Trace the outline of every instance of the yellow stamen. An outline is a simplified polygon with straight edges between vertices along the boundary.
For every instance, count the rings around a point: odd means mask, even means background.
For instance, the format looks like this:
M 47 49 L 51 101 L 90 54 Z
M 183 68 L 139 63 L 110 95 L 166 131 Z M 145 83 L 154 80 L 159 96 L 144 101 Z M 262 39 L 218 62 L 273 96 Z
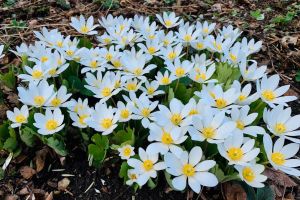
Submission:
M 237 120 L 236 122 L 236 126 L 238 129 L 243 130 L 245 128 L 245 124 L 240 120 Z
M 245 167 L 242 171 L 242 173 L 243 177 L 246 181 L 251 182 L 255 179 L 255 174 L 253 170 L 249 167 Z
M 153 162 L 150 160 L 146 160 L 143 162 L 143 166 L 145 170 L 145 171 L 149 171 L 153 169 Z
M 185 164 L 182 169 L 182 173 L 188 177 L 194 176 L 195 172 L 195 168 L 190 164 Z
M 112 124 L 112 119 L 110 118 L 105 118 L 101 121 L 100 125 L 105 129 L 109 129 L 112 125 L 113 123 Z
M 281 134 L 285 132 L 286 132 L 286 128 L 285 124 L 281 123 L 276 123 L 274 129 L 276 133 Z
M 102 96 L 106 97 L 111 95 L 111 89 L 108 87 L 104 87 L 101 92 Z
M 243 154 L 244 154 L 242 149 L 240 148 L 234 147 L 230 147 L 232 148 L 228 149 L 227 154 L 230 159 L 234 161 L 239 161 L 243 158 Z
M 263 98 L 264 98 L 268 101 L 273 101 L 275 98 L 276 97 L 274 92 L 271 90 L 264 90 L 262 93 Z
M 216 107 L 220 109 L 226 107 L 227 103 L 225 99 L 221 98 L 219 98 L 215 100 L 216 106 Z
M 125 109 L 121 110 L 120 114 L 121 118 L 126 119 L 129 117 L 130 113 L 128 109 Z
M 53 107 L 57 107 L 61 104 L 61 100 L 58 98 L 53 98 L 52 102 L 51 100 L 51 104 Z
M 177 126 L 181 123 L 182 119 L 182 116 L 180 114 L 176 113 L 172 115 L 170 120 L 171 120 L 172 123 Z
M 142 116 L 145 117 L 149 117 L 149 116 L 151 112 L 149 108 L 143 108 L 141 111 Z
M 40 106 L 42 106 L 45 102 L 45 98 L 42 96 L 35 96 L 34 99 L 34 104 Z
M 32 73 L 32 77 L 35 79 L 39 79 L 43 77 L 43 72 L 39 70 L 33 70 Z
M 47 121 L 46 124 L 46 129 L 50 131 L 55 130 L 58 126 L 58 124 L 56 120 L 52 119 L 51 119 Z
M 173 143 L 174 142 L 171 136 L 171 134 L 164 131 L 163 130 L 162 138 L 161 139 L 162 143 L 168 145 Z
M 271 154 L 271 159 L 275 164 L 279 165 L 283 165 L 285 162 L 285 157 L 282 153 L 278 152 L 275 152 Z
M 207 139 L 211 139 L 215 137 L 216 133 L 214 129 L 211 127 L 207 127 L 203 128 L 202 132 L 203 136 Z
M 22 114 L 18 114 L 20 115 L 15 116 L 15 121 L 18 123 L 25 123 L 26 121 L 26 117 Z

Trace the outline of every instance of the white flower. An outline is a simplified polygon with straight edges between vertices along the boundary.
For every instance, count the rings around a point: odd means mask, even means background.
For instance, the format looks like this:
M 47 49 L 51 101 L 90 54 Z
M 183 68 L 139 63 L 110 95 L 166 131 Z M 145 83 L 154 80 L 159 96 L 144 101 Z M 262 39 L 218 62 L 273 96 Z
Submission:
M 260 150 L 259 148 L 254 148 L 255 142 L 255 140 L 253 139 L 244 138 L 242 133 L 236 133 L 226 139 L 224 143 L 218 144 L 218 150 L 221 155 L 229 161 L 229 165 L 235 164 L 238 165 L 248 166 L 250 161 L 254 160 L 257 156 L 259 154 Z
M 42 32 L 34 31 L 35 36 L 43 42 L 45 42 L 46 45 L 53 48 L 58 48 L 58 49 L 62 47 L 63 45 L 64 36 L 57 30 L 59 29 L 53 29 L 49 31 L 48 30 L 46 27 L 43 27 L 42 30 Z
M 150 120 L 153 121 L 154 119 L 152 112 L 157 106 L 159 102 L 157 101 L 151 102 L 148 97 L 144 94 L 143 94 L 135 101 L 136 107 L 131 108 L 133 109 L 133 114 L 132 119 L 139 120 L 141 120 L 141 122 L 144 128 L 146 128 L 149 126 L 150 122 Z
M 264 184 L 261 182 L 265 182 L 267 180 L 267 176 L 263 175 L 262 174 L 265 168 L 264 165 L 258 164 L 252 164 L 248 166 L 235 165 L 234 167 L 238 170 L 240 178 L 244 181 L 249 185 L 256 188 L 260 188 L 264 187 Z
M 165 34 L 163 31 L 160 32 L 159 33 L 159 39 L 162 43 L 164 47 L 171 46 L 169 45 L 174 46 L 178 42 L 176 34 L 175 36 L 173 31 L 170 31 Z
M 124 89 L 126 91 L 131 92 L 135 92 L 140 89 L 140 88 L 143 83 L 143 81 L 139 80 L 136 78 L 131 79 L 127 79 L 127 77 L 124 77 L 122 80 L 123 83 L 120 85 L 122 85 L 122 89 Z
M 12 128 L 20 127 L 22 124 L 27 123 L 27 118 L 28 120 L 29 113 L 27 105 L 24 105 L 20 108 L 22 109 L 14 108 L 13 112 L 11 111 L 6 111 L 7 117 L 11 122 L 14 122 L 11 125 Z
M 106 103 L 98 103 L 95 105 L 95 109 L 90 118 L 87 122 L 88 126 L 89 126 L 97 131 L 102 132 L 102 135 L 107 135 L 113 132 L 113 131 L 117 126 L 117 124 L 116 124 L 119 118 L 119 111 L 115 109 L 110 106 L 108 107 Z
M 69 94 L 67 93 L 67 89 L 63 84 L 58 90 L 55 96 L 50 101 L 45 104 L 45 106 L 48 106 L 53 108 L 58 107 L 68 107 L 72 106 L 73 103 L 71 101 L 67 101 L 71 96 L 73 94 Z
M 292 117 L 291 114 L 292 111 L 290 107 L 284 109 L 283 105 L 279 105 L 277 106 L 271 110 L 267 109 L 267 108 L 264 110 L 263 117 L 269 131 L 273 133 L 275 135 L 281 137 L 283 137 L 293 142 L 300 143 L 300 139 L 296 138 L 296 137 L 300 136 L 300 130 L 296 130 L 300 128 L 300 115 L 296 115 Z
M 168 126 L 161 127 L 153 123 L 152 122 L 149 126 L 150 133 L 148 137 L 148 141 L 153 142 L 148 145 L 147 149 L 151 152 L 165 154 L 170 150 L 172 152 L 180 151 L 181 149 L 178 145 L 182 143 L 186 140 L 188 136 L 185 135 L 187 131 L 187 128 L 183 128 Z
M 255 81 L 259 79 L 264 76 L 266 71 L 267 67 L 268 66 L 264 65 L 258 68 L 257 66 L 257 62 L 256 61 L 252 61 L 252 64 L 249 66 L 247 66 L 247 63 L 246 59 L 240 63 L 239 68 L 242 76 L 245 81 Z
M 206 44 L 205 40 L 202 36 L 198 36 L 197 39 L 191 42 L 191 46 L 195 49 L 199 51 L 204 49 L 206 48 Z
M 159 70 L 156 76 L 155 77 L 156 81 L 160 84 L 158 85 L 168 85 L 172 83 L 176 78 L 173 74 L 169 74 L 168 70 L 166 70 L 163 75 Z
M 242 42 L 241 42 L 243 47 L 245 47 L 244 50 L 246 52 L 247 56 L 249 55 L 257 52 L 261 49 L 262 45 L 262 41 L 259 41 L 255 43 L 254 39 L 252 39 L 248 42 L 246 37 L 245 36 L 242 40 Z
M 0 59 L 4 57 L 4 54 L 1 53 L 3 53 L 4 45 L 0 45 Z
M 163 47 L 160 49 L 160 57 L 166 61 L 171 61 L 171 62 L 176 58 L 181 58 L 183 56 L 182 51 L 183 48 L 181 43 L 178 44 L 174 47 L 171 46 Z
M 68 107 L 69 110 L 78 114 L 79 112 L 86 111 L 88 109 L 90 109 L 88 105 L 88 100 L 87 98 L 82 101 L 82 99 L 80 98 L 76 101 L 75 99 L 71 99 L 70 101 L 72 106 Z
M 287 85 L 279 87 L 278 88 L 279 80 L 279 75 L 275 74 L 267 78 L 267 76 L 264 76 L 261 81 L 257 81 L 257 91 L 263 101 L 267 103 L 269 106 L 274 107 L 274 104 L 284 105 L 288 105 L 285 103 L 296 100 L 298 98 L 295 96 L 282 96 L 283 94 L 287 92 L 290 86 L 291 85 Z
M 139 186 L 143 186 L 150 178 L 156 178 L 157 176 L 157 171 L 165 169 L 165 163 L 163 162 L 158 162 L 158 154 L 153 153 L 148 151 L 145 151 L 141 148 L 139 148 L 139 155 L 140 159 L 132 158 L 131 158 L 127 161 L 129 166 L 133 167 L 137 172 L 139 175 L 136 181 L 136 182 Z
M 300 170 L 299 170 L 295 168 L 300 166 L 300 159 L 291 159 L 292 157 L 296 155 L 299 150 L 299 144 L 293 143 L 288 144 L 284 146 L 284 141 L 285 141 L 284 137 L 279 137 L 281 138 L 277 139 L 273 147 L 273 143 L 271 138 L 269 134 L 265 134 L 263 139 L 265 151 L 267 155 L 268 159 L 270 163 L 276 170 L 280 170 L 287 174 L 295 176 L 300 176 Z
M 208 35 L 213 31 L 216 25 L 216 23 L 207 24 L 209 23 L 206 21 L 203 22 L 203 24 L 198 21 L 197 21 L 196 25 L 196 29 L 199 30 L 200 30 L 202 36 L 206 37 Z
M 257 100 L 259 97 L 260 96 L 256 93 L 250 95 L 252 88 L 251 84 L 250 83 L 245 85 L 242 89 L 241 84 L 240 82 L 235 80 L 232 85 L 231 87 L 236 89 L 237 90 L 235 91 L 240 93 L 238 98 L 237 98 L 235 103 L 238 105 L 249 105 L 253 102 Z
M 213 52 L 224 53 L 222 52 L 228 51 L 229 47 L 230 49 L 231 42 L 232 42 L 230 38 L 225 39 L 223 36 L 219 35 L 215 38 L 214 36 L 210 35 L 206 37 L 205 43 L 206 41 L 206 46 Z
M 183 105 L 181 101 L 175 98 L 173 98 L 170 103 L 170 110 L 165 106 L 160 104 L 159 106 L 158 104 L 159 110 L 153 114 L 155 123 L 156 123 L 161 126 L 169 126 L 167 125 L 176 126 L 181 126 L 179 127 L 189 126 L 191 123 L 191 116 L 189 116 L 190 108 L 190 104 L 184 105 Z
M 207 142 L 212 143 L 221 143 L 232 134 L 236 127 L 235 123 L 231 121 L 225 121 L 225 111 L 220 111 L 216 113 L 213 112 L 212 109 L 208 109 L 207 111 L 200 116 L 194 116 L 192 120 L 193 121 L 192 125 L 194 126 L 189 127 L 188 131 L 190 135 L 192 140 L 198 141 L 202 141 L 207 140 Z
M 240 36 L 242 32 L 237 28 L 234 29 L 232 25 L 230 25 L 226 27 L 224 26 L 221 31 L 220 29 L 219 31 L 223 38 L 224 37 L 225 39 L 229 39 L 233 42 L 232 43 L 239 37 L 239 34 Z
M 183 20 L 179 20 L 180 18 L 176 16 L 174 12 L 170 12 L 169 15 L 167 12 L 163 12 L 163 15 L 162 16 L 158 14 L 156 14 L 156 16 L 160 22 L 162 24 L 167 28 L 172 28 L 178 26 L 181 22 L 182 24 Z
M 45 115 L 41 113 L 38 113 L 34 114 L 34 117 L 35 123 L 32 124 L 37 128 L 38 128 L 38 133 L 42 134 L 43 135 L 48 135 L 53 134 L 62 130 L 64 126 L 63 122 L 64 118 L 64 116 L 59 108 L 55 108 L 53 112 L 52 113 L 50 109 L 46 109 Z
M 95 28 L 99 26 L 100 25 L 94 25 L 94 20 L 93 16 L 90 16 L 86 21 L 83 15 L 80 15 L 79 19 L 74 17 L 71 18 L 71 22 L 70 25 L 80 33 L 86 35 L 93 35 L 97 34 L 97 31 L 94 31 Z
M 215 175 L 207 171 L 215 166 L 216 162 L 212 160 L 205 160 L 201 162 L 200 161 L 203 155 L 201 147 L 193 147 L 190 153 L 183 151 L 178 158 L 174 153 L 168 153 L 164 156 L 164 160 L 166 165 L 166 171 L 170 174 L 177 177 L 172 180 L 172 184 L 175 189 L 180 190 L 185 190 L 187 180 L 190 187 L 191 187 L 194 192 L 199 193 L 201 190 L 201 186 L 213 187 L 217 185 L 218 181 Z
M 120 113 L 120 117 L 119 122 L 125 122 L 129 121 L 132 117 L 132 110 L 134 106 L 132 102 L 127 102 L 126 106 L 123 102 L 119 101 L 117 104 L 117 109 L 118 109 Z
M 259 134 L 266 134 L 265 129 L 259 126 L 251 126 L 251 125 L 257 117 L 258 115 L 258 113 L 254 113 L 248 114 L 250 110 L 250 108 L 247 104 L 247 106 L 244 106 L 239 109 L 236 107 L 232 108 L 231 113 L 231 120 L 235 122 L 236 124 L 236 132 L 237 132 L 250 135 L 256 137 L 258 133 Z
M 69 111 L 70 118 L 71 118 L 73 122 L 72 125 L 76 127 L 82 128 L 86 128 L 88 125 L 87 126 L 87 121 L 89 120 L 91 115 L 93 111 L 93 109 L 87 108 L 83 109 L 85 110 L 80 110 L 77 112 L 71 112 Z
M 92 91 L 93 90 L 96 88 L 100 88 L 102 82 L 103 76 L 102 78 L 102 73 L 101 71 L 97 71 L 96 76 L 92 73 L 88 72 L 86 74 L 85 82 L 89 85 L 85 85 L 83 86 Z
M 42 80 L 47 78 L 48 77 L 48 73 L 50 69 L 45 67 L 44 67 L 39 63 L 40 64 L 36 65 L 32 68 L 31 68 L 27 66 L 24 67 L 25 71 L 29 74 L 21 74 L 17 76 L 21 79 L 22 79 L 22 81 L 26 82 L 26 81 L 35 83 L 36 84 L 40 82 Z
M 153 97 L 158 95 L 166 93 L 162 90 L 159 90 L 159 85 L 158 81 L 155 80 L 150 82 L 150 83 L 146 80 L 144 84 L 146 85 L 144 87 L 143 85 L 140 89 L 150 98 L 154 98 Z
M 131 156 L 135 155 L 134 151 L 134 147 L 133 147 L 130 145 L 125 145 L 119 148 L 118 147 L 119 156 L 122 158 L 120 159 L 128 160 Z
M 55 97 L 54 86 L 55 85 L 49 85 L 46 80 L 42 80 L 38 85 L 36 85 L 33 83 L 29 83 L 29 85 L 28 89 L 27 89 L 23 87 L 19 87 L 17 88 L 19 93 L 19 98 L 22 103 L 36 107 L 41 107 L 47 104 Z
M 89 71 L 94 72 L 100 70 L 98 71 L 103 71 L 105 70 L 104 65 L 105 64 L 107 63 L 107 60 L 100 56 L 101 54 L 101 52 L 99 48 L 98 47 L 94 49 L 81 48 L 80 55 L 81 58 L 80 63 L 86 67 L 84 67 L 81 69 L 81 73 L 85 73 Z
M 138 32 L 141 32 L 143 28 L 145 25 L 149 25 L 149 22 L 150 18 L 146 16 L 140 16 L 136 14 L 135 16 L 134 14 L 134 17 L 132 21 L 132 24 L 131 24 L 134 29 Z
M 193 25 L 189 26 L 189 25 L 180 26 L 177 33 L 176 33 L 179 40 L 184 46 L 186 46 L 190 45 L 190 43 L 195 41 L 200 32 L 200 30 L 199 29 L 195 29 L 195 26 Z
M 16 51 L 12 50 L 10 51 L 12 52 L 16 55 L 21 57 L 24 58 L 22 57 L 27 57 L 28 55 L 29 49 L 27 45 L 28 44 L 23 43 L 22 42 L 20 46 L 16 46 Z M 1 46 L 0 48 L 1 49 Z M 0 57 L 1 59 L 1 56 Z M 0 51 L 1 52 L 1 50 Z M 0 54 L 1 55 L 1 53 Z
M 194 64 L 188 60 L 185 60 L 181 62 L 179 58 L 177 58 L 172 62 L 166 62 L 167 68 L 171 73 L 173 75 L 179 78 L 186 76 L 187 73 L 193 68 Z
M 224 57 L 222 57 L 222 60 L 232 64 L 236 66 L 237 65 L 242 61 L 245 59 L 246 59 L 246 55 L 244 51 L 243 50 L 243 45 L 242 47 L 241 43 L 237 42 L 238 43 L 235 43 L 233 47 L 232 47 L 228 50 L 224 52 Z
M 157 39 L 153 40 L 146 40 L 146 44 L 140 43 L 138 43 L 138 45 L 141 49 L 142 50 L 146 53 L 150 60 L 154 56 L 158 56 L 160 52 L 159 52 L 161 47 L 164 45 Z
M 126 181 L 126 184 L 130 186 L 137 181 L 137 180 L 139 176 L 138 172 L 136 172 L 138 171 L 134 169 L 130 169 L 127 171 L 127 175 L 129 179 L 129 180 Z
M 215 64 L 213 64 L 208 67 L 204 66 L 195 66 L 189 73 L 189 78 L 198 83 L 209 83 L 215 82 L 219 81 L 215 79 L 210 79 L 214 73 L 216 69 Z

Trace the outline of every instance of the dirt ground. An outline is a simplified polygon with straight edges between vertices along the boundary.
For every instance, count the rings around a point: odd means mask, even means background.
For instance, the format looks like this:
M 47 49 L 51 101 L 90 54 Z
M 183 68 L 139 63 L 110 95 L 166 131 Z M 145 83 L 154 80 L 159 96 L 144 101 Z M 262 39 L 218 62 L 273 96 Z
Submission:
M 219 26 L 231 24 L 243 30 L 242 36 L 250 37 L 263 41 L 262 51 L 254 57 L 260 65 L 267 64 L 269 73 L 277 73 L 281 76 L 282 84 L 291 84 L 289 95 L 300 96 L 300 82 L 296 82 L 296 74 L 300 69 L 300 5 L 297 0 L 293 1 L 267 0 L 263 1 L 253 0 L 220 1 L 208 0 L 200 1 L 170 0 L 161 1 L 157 0 L 140 1 L 136 0 L 99 0 L 94 2 L 81 0 L 52 0 L 48 1 L 44 0 L 0 0 L 0 43 L 6 44 L 12 48 L 22 42 L 33 42 L 33 30 L 39 30 L 45 26 L 49 28 L 57 28 L 64 33 L 75 36 L 76 32 L 69 26 L 70 18 L 79 14 L 92 15 L 97 18 L 107 14 L 131 16 L 135 14 L 152 15 L 167 10 L 171 10 L 191 21 L 201 18 L 211 21 L 217 22 Z M 120 163 L 112 158 L 107 160 L 101 169 L 97 170 L 88 166 L 86 154 L 76 146 L 76 140 L 73 140 L 73 149 L 68 157 L 59 157 L 47 148 L 42 146 L 38 149 L 27 149 L 13 161 L 7 170 L 5 178 L 0 181 L 0 198 L 13 199 L 93 199 L 141 199 L 145 200 L 168 199 L 245 199 L 245 193 L 238 185 L 230 183 L 223 184 L 213 189 L 205 189 L 200 196 L 189 191 L 184 193 L 172 191 L 164 181 L 159 181 L 159 186 L 152 190 L 145 187 L 135 193 L 130 187 L 124 185 L 118 174 Z M 300 199 L 300 187 L 295 185 L 300 182 L 295 179 L 287 179 L 280 174 L 270 179 L 270 183 L 274 188 L 278 199 Z M 0 86 L 5 103 L 0 104 L 0 122 L 4 119 L 6 110 L 18 105 L 16 92 Z M 0 71 L 5 72 L 11 64 L 18 66 L 21 61 L 9 52 L 0 64 Z M 28 167 L 39 158 L 43 158 L 43 169 L 37 173 Z M 299 100 L 291 104 L 294 114 L 300 114 Z M 4 158 L 8 156 L 5 152 L 0 152 L 0 156 Z

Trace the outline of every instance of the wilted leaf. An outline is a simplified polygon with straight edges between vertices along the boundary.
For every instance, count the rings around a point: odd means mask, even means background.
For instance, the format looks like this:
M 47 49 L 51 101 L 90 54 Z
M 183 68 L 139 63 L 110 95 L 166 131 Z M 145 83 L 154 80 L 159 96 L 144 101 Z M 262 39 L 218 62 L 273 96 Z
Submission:
M 58 190 L 63 191 L 65 191 L 68 186 L 69 186 L 70 182 L 71 181 L 67 178 L 64 178 L 58 182 Z
M 21 174 L 23 178 L 28 179 L 30 179 L 35 173 L 36 175 L 36 171 L 30 167 L 28 166 L 23 166 L 20 170 L 20 174 Z
M 36 171 L 39 172 L 44 168 L 45 162 L 46 157 L 48 153 L 49 152 L 47 148 L 43 148 L 43 149 L 36 152 L 35 161 L 36 167 Z
M 294 187 L 298 185 L 289 177 L 289 176 L 282 172 L 278 170 L 275 170 L 271 168 L 266 168 L 263 174 L 267 176 L 269 180 L 271 180 L 274 184 L 286 187 Z
M 226 182 L 228 183 L 223 184 L 224 186 L 224 193 L 226 200 L 245 200 L 247 199 L 247 195 L 242 186 L 236 183 Z

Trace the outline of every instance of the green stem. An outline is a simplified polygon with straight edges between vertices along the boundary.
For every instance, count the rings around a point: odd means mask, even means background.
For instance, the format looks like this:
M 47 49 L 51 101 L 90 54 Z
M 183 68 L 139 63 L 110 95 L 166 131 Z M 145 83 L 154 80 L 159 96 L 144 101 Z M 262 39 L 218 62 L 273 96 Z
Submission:
M 181 78 L 178 78 L 177 81 L 175 88 L 174 94 L 176 92 L 179 84 L 179 79 Z

